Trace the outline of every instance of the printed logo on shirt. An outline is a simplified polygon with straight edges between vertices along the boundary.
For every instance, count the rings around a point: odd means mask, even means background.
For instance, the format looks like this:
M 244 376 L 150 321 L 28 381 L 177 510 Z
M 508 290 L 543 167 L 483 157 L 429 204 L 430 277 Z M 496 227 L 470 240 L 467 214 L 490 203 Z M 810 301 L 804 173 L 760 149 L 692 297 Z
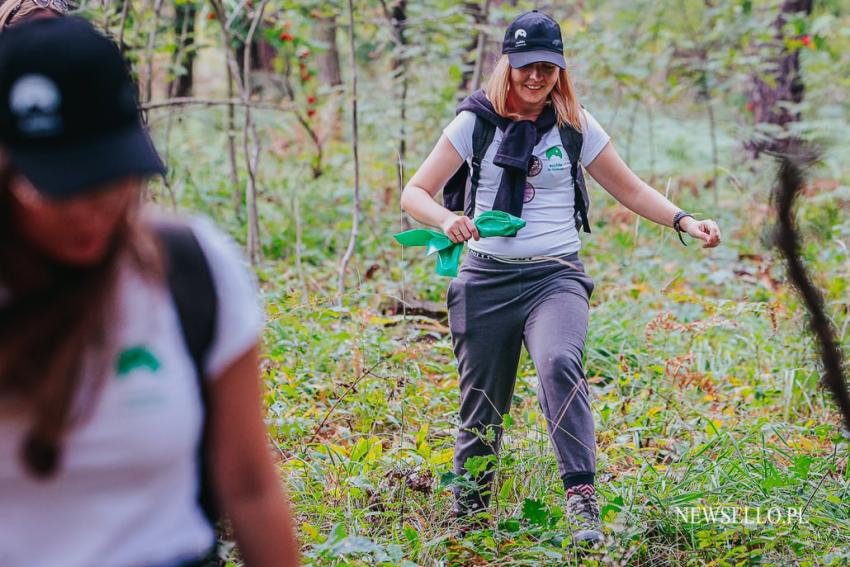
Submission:
M 532 184 L 527 182 L 524 188 L 523 203 L 526 204 L 530 202 L 534 199 L 535 195 L 535 189 Z
M 546 150 L 545 155 L 548 160 L 552 160 L 556 155 L 558 159 L 563 159 L 563 154 L 561 148 L 558 146 L 554 146 Z
M 545 155 L 547 162 L 547 171 L 553 172 L 556 171 L 562 171 L 566 169 L 567 165 L 562 148 L 559 146 L 553 146 L 546 150 Z
M 119 354 L 116 363 L 116 372 L 118 377 L 122 378 L 126 376 L 136 369 L 146 369 L 152 373 L 156 373 L 160 368 L 161 365 L 159 361 L 147 347 L 141 345 L 126 349 Z
M 532 156 L 529 161 L 527 175 L 528 177 L 532 177 L 536 176 L 540 174 L 542 170 L 542 163 L 540 159 L 536 156 Z

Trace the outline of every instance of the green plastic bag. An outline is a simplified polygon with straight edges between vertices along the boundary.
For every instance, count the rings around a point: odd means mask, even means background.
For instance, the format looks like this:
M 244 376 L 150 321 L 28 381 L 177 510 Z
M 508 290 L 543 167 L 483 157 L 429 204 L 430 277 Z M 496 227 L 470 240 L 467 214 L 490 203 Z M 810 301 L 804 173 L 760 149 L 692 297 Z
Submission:
M 395 234 L 394 237 L 403 247 L 426 246 L 426 255 L 437 254 L 436 265 L 436 273 L 441 276 L 456 277 L 461 253 L 463 249 L 463 243 L 454 243 L 443 232 L 427 229 L 415 229 Z M 482 238 L 501 236 L 513 236 L 526 225 L 526 221 L 502 211 L 486 211 L 473 220 Z

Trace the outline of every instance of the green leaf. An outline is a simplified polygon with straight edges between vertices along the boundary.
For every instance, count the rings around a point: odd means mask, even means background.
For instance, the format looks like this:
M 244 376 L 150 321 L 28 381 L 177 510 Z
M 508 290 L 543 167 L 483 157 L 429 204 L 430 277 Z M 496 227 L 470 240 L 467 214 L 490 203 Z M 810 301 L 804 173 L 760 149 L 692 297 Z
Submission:
M 499 491 L 499 498 L 502 500 L 507 500 L 510 496 L 513 490 L 514 486 L 514 477 L 508 477 L 502 485 Z
M 797 477 L 804 480 L 808 477 L 809 472 L 813 459 L 807 455 L 801 455 L 795 459 L 794 465 L 790 470 L 794 472 Z
M 499 522 L 499 528 L 504 531 L 511 533 L 515 533 L 519 532 L 521 528 L 521 524 L 519 520 L 515 518 L 509 518 L 503 520 Z
M 525 499 L 523 503 L 522 513 L 522 517 L 531 523 L 543 527 L 547 526 L 550 515 L 544 503 L 535 499 Z
M 359 461 L 368 453 L 369 449 L 369 443 L 364 437 L 358 440 L 355 446 L 351 451 L 350 460 L 353 461 Z
M 491 455 L 485 456 L 473 456 L 468 458 L 464 464 L 464 467 L 472 477 L 476 477 L 488 471 L 489 467 L 495 460 L 495 456 Z

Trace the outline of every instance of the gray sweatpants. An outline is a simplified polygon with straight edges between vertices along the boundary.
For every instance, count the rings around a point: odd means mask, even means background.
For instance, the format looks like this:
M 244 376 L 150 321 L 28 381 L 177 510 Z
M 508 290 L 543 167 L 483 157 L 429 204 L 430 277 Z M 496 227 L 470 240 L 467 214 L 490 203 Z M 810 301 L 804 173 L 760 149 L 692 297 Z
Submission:
M 582 359 L 588 321 L 589 302 L 594 286 L 592 278 L 586 274 L 577 253 L 561 258 L 575 267 L 570 267 L 556 261 L 512 265 L 469 252 L 457 277 L 448 288 L 449 323 L 460 376 L 460 427 L 456 442 L 454 468 L 457 475 L 466 472 L 465 464 L 470 457 L 497 454 L 501 436 L 502 416 L 508 413 L 513 394 L 521 348 L 524 343 L 535 365 L 539 379 L 538 399 L 545 418 L 561 476 L 593 474 L 596 469 L 594 424 Z M 480 490 L 455 489 L 457 513 L 462 513 L 487 506 L 491 473 L 475 478 Z

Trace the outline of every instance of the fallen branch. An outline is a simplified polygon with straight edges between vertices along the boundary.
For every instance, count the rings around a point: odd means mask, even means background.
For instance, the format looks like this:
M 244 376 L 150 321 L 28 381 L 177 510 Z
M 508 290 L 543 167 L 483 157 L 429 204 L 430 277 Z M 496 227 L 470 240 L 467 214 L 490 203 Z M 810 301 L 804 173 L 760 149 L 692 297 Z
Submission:
M 346 389 L 327 412 L 324 417 L 314 431 L 307 445 L 311 445 L 315 440 L 333 413 L 339 405 L 356 387 L 365 377 L 369 375 L 379 366 L 389 360 L 392 355 L 383 358 L 376 362 L 369 368 L 363 371 Z

